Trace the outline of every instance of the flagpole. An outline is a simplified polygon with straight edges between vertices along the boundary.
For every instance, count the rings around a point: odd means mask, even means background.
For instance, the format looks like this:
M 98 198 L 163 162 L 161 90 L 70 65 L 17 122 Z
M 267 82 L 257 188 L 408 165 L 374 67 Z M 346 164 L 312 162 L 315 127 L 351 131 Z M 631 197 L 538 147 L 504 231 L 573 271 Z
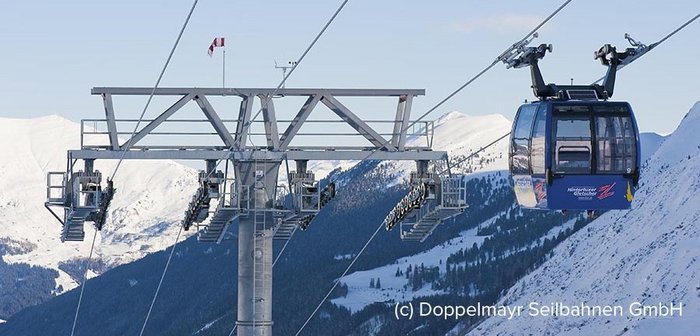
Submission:
M 223 48 L 223 59 L 222 64 L 223 62 L 222 71 L 222 88 L 225 88 L 225 68 L 226 52 L 225 45 Z

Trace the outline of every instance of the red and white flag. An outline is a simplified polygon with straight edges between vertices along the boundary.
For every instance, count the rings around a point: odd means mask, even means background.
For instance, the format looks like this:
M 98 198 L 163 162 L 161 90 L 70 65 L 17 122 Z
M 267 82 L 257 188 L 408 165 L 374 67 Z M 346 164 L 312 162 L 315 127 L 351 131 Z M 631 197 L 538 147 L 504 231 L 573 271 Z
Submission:
M 215 46 L 216 47 L 224 47 L 225 40 L 224 37 L 218 37 L 220 38 L 215 38 L 211 44 L 208 49 L 208 55 L 211 57 L 213 54 Z

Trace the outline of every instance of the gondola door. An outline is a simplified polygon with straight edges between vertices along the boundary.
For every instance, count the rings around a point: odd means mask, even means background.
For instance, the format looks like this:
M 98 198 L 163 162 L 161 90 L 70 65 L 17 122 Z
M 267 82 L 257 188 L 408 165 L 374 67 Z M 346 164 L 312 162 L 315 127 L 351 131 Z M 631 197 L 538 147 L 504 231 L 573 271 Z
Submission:
M 575 209 L 590 210 L 613 209 L 628 209 L 633 198 L 634 184 L 633 176 L 636 171 L 637 155 L 636 128 L 630 113 L 604 113 L 602 105 L 589 105 L 557 106 L 553 107 L 550 155 L 552 159 L 550 179 L 547 185 L 548 205 L 549 209 Z

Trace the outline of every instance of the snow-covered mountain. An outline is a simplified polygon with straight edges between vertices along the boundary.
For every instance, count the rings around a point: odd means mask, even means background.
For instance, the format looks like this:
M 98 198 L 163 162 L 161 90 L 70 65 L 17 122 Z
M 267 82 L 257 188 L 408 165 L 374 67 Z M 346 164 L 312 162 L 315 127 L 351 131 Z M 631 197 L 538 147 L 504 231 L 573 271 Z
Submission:
M 492 175 L 500 183 L 508 183 L 505 179 L 507 174 L 499 171 L 507 170 L 508 140 L 502 140 L 489 147 L 460 164 L 455 164 L 509 132 L 512 123 L 504 117 L 496 114 L 480 116 L 472 116 L 454 111 L 442 116 L 435 121 L 435 131 L 433 149 L 447 151 L 450 158 L 450 165 L 457 165 L 452 169 L 452 173 L 471 173 L 470 178 L 478 178 Z M 417 291 L 407 290 L 408 279 L 394 276 L 398 266 L 404 268 L 408 265 L 423 264 L 427 267 L 440 267 L 442 273 L 446 272 L 444 262 L 449 255 L 467 246 L 471 247 L 474 243 L 480 244 L 486 237 L 476 235 L 476 229 L 471 229 L 463 232 L 457 237 L 451 239 L 427 251 L 400 259 L 393 263 L 373 269 L 351 273 L 341 279 L 342 283 L 348 286 L 348 295 L 332 300 L 333 303 L 343 306 L 355 312 L 375 302 L 390 301 L 409 301 L 414 298 L 443 293 L 427 286 Z M 414 162 L 383 163 L 376 169 L 382 169 L 383 165 L 392 164 L 391 170 L 402 178 L 406 178 L 408 173 L 416 168 Z M 383 282 L 381 288 L 368 288 L 371 278 L 380 278 Z M 410 139 L 411 144 L 420 144 L 423 139 Z M 496 217 L 481 223 L 485 226 L 490 225 Z M 338 256 L 339 259 L 352 256 Z
M 455 165 L 454 172 L 465 172 L 505 170 L 508 168 L 507 156 L 508 150 L 508 141 L 504 139 L 491 146 L 458 165 L 457 162 L 469 155 L 481 149 L 510 131 L 512 122 L 498 114 L 473 116 L 454 111 L 442 116 L 435 121 L 435 128 L 433 149 L 447 151 L 450 157 L 450 165 Z M 419 139 L 412 139 L 412 141 L 419 141 Z
M 472 116 L 457 111 L 453 111 L 443 115 L 434 121 L 432 144 L 432 150 L 449 151 L 451 166 L 457 161 L 478 150 L 510 131 L 512 122 L 498 114 Z M 490 171 L 507 169 L 507 141 L 500 141 L 482 152 L 458 165 L 454 171 Z M 358 161 L 339 161 L 315 161 L 309 163 L 309 168 L 315 172 L 317 177 L 322 178 L 335 169 L 340 168 L 345 170 L 355 165 Z M 383 163 L 394 166 L 391 170 L 396 170 L 401 176 L 415 169 L 414 162 L 389 162 Z M 407 140 L 407 146 L 426 146 L 428 140 L 423 136 L 409 136 Z
M 658 149 L 664 141 L 666 137 L 656 133 L 652 132 L 644 132 L 640 134 L 640 142 L 642 143 L 641 152 L 641 161 L 644 162 L 650 158 Z
M 447 151 L 449 156 L 449 164 L 453 173 L 466 173 L 508 170 L 508 141 L 504 139 L 476 154 L 473 154 L 510 131 L 512 122 L 498 114 L 472 116 L 457 111 L 453 111 L 443 115 L 435 120 L 432 146 L 432 150 Z M 416 169 L 415 163 L 410 161 L 387 161 L 381 163 L 377 169 L 385 169 L 385 166 L 390 166 L 390 170 L 395 172 L 398 181 L 407 180 L 408 174 Z M 407 146 L 425 146 L 425 137 L 412 137 L 407 140 Z M 446 166 L 444 162 L 438 162 L 436 167 L 438 172 L 446 171 Z
M 0 232 L 0 253 L 3 261 L 10 265 L 25 263 L 58 271 L 54 293 L 59 294 L 74 287 L 90 248 L 90 239 L 94 231 L 90 225 L 86 225 L 86 241 L 61 243 L 59 238 L 61 226 L 43 207 L 46 195 L 46 172 L 65 170 L 65 150 L 79 148 L 80 125 L 57 116 L 33 119 L 0 119 L 0 154 L 4 158 L 0 162 L 0 221 L 6 229 Z M 112 267 L 137 260 L 152 252 L 164 249 L 173 243 L 182 214 L 197 185 L 196 170 L 171 161 L 124 161 L 115 179 L 116 194 L 109 212 L 107 223 L 98 234 L 89 276 L 93 277 Z M 449 150 L 451 155 L 467 155 L 510 130 L 510 122 L 501 116 L 469 116 L 453 111 L 436 121 L 433 140 L 434 150 Z M 499 144 L 462 165 L 487 168 L 492 170 L 503 169 L 506 165 L 504 144 Z M 309 167 L 320 177 L 337 168 L 346 169 L 355 162 L 320 162 Z M 40 294 L 34 303 L 23 303 L 13 299 L 13 308 L 5 310 L 5 316 L 10 316 L 16 309 L 46 300 L 46 294 Z M 109 177 L 116 162 L 97 160 L 96 168 Z M 413 162 L 407 162 L 404 167 L 390 167 L 396 176 L 402 177 L 415 168 Z M 409 139 L 410 143 L 424 145 L 425 139 Z M 47 275 L 42 275 L 43 287 Z M 7 285 L 14 283 L 11 278 Z
M 42 207 L 46 197 L 46 174 L 50 171 L 65 171 L 66 150 L 79 148 L 80 125 L 57 116 L 50 116 L 35 119 L 0 119 L 0 218 L 3 228 L 0 232 L 0 239 L 6 246 L 10 245 L 16 247 L 11 249 L 5 248 L 4 261 L 10 264 L 23 263 L 57 270 L 56 287 L 64 291 L 76 287 L 76 281 L 63 270 L 76 269 L 87 258 L 94 229 L 91 225 L 86 225 L 86 241 L 60 243 L 61 225 Z M 171 161 L 154 162 L 124 162 L 115 178 L 116 193 L 107 222 L 96 238 L 92 276 L 107 268 L 136 260 L 148 253 L 161 250 L 174 243 L 175 237 L 182 214 L 197 185 L 197 176 L 194 170 Z M 103 173 L 103 179 L 111 173 L 116 162 L 96 161 L 96 168 Z
M 24 246 L 2 256 L 6 263 L 25 263 L 57 270 L 59 274 L 55 284 L 65 292 L 78 284 L 64 270 L 82 265 L 90 249 L 89 240 L 94 232 L 91 226 L 86 225 L 86 242 L 60 243 L 60 224 L 42 207 L 46 194 L 45 181 L 47 171 L 65 171 L 65 150 L 79 148 L 79 125 L 56 115 L 33 119 L 0 119 L 0 152 L 3 158 L 0 162 L 0 216 L 5 228 L 0 233 L 0 239 L 6 239 L 5 244 Z M 108 268 L 136 260 L 148 253 L 166 248 L 174 242 L 178 224 L 190 198 L 197 186 L 195 170 L 172 161 L 124 161 L 115 179 L 116 193 L 106 225 L 98 234 L 91 277 Z M 466 155 L 491 141 L 495 134 L 507 133 L 511 123 L 501 115 L 469 116 L 452 111 L 435 122 L 434 150 L 449 150 L 451 155 Z M 473 164 L 493 170 L 505 168 L 505 141 L 481 154 L 486 160 L 473 159 L 462 165 Z M 348 161 L 336 162 L 315 162 L 310 167 L 320 178 L 336 168 L 347 169 L 355 163 Z M 116 163 L 98 159 L 95 167 L 106 176 L 110 175 Z M 412 163 L 408 162 L 395 169 L 402 173 L 415 169 Z M 425 139 L 409 139 L 409 143 L 424 143 Z
M 677 130 L 666 139 L 651 158 L 642 174 L 642 184 L 636 195 L 632 210 L 608 212 L 568 239 L 555 249 L 553 257 L 510 289 L 499 304 L 514 306 L 523 305 L 527 308 L 530 301 L 547 305 L 558 302 L 568 305 L 606 305 L 622 307 L 622 316 L 573 317 L 569 316 L 533 317 L 526 313 L 511 320 L 499 317 L 491 317 L 471 331 L 470 335 L 665 335 L 693 335 L 700 331 L 700 194 L 698 190 L 700 186 L 700 102 L 698 102 L 683 119 Z M 650 306 L 683 305 L 682 316 L 663 317 L 647 316 L 633 316 L 635 302 Z

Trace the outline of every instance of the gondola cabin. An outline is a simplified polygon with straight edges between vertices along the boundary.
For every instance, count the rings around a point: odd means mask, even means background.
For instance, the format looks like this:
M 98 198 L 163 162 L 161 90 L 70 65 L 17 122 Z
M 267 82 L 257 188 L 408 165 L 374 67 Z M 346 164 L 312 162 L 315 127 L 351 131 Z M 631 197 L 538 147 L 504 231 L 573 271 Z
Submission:
M 539 101 L 523 104 L 517 112 L 510 135 L 509 165 L 518 204 L 523 208 L 558 210 L 601 210 L 630 208 L 640 173 L 640 155 L 639 133 L 632 109 L 628 103 L 608 101 L 613 92 L 617 67 L 623 59 L 634 55 L 634 48 L 619 54 L 611 45 L 602 46 L 594 55 L 608 68 L 603 85 L 567 85 L 545 84 L 537 63 L 552 47 L 543 44 L 538 47 L 525 48 L 519 57 L 510 57 L 505 62 L 512 67 L 530 66 L 533 92 Z
M 623 102 L 565 100 L 567 101 L 545 100 L 522 105 L 517 113 L 511 134 L 510 168 L 516 197 L 520 206 L 527 208 L 562 210 L 573 209 L 593 210 L 610 209 L 629 209 L 639 175 L 640 152 L 637 126 L 630 104 Z

